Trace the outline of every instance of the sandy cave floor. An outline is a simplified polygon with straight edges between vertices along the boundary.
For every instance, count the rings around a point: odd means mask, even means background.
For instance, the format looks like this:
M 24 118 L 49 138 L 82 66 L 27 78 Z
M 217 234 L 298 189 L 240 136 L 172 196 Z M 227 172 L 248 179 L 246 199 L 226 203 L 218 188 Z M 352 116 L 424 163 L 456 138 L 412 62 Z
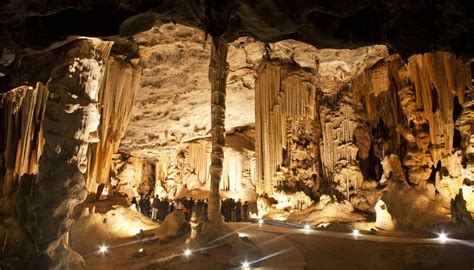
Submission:
M 252 264 L 252 269 L 474 269 L 474 241 L 452 241 L 442 244 L 438 240 L 420 235 L 416 236 L 412 233 L 399 233 L 391 235 L 369 235 L 364 232 L 360 236 L 356 237 L 349 232 L 339 231 L 330 231 L 306 230 L 294 227 L 288 227 L 271 222 L 276 225 L 249 223 L 228 223 L 232 229 L 236 230 L 242 237 L 246 236 L 257 245 L 263 255 L 261 261 Z M 79 242 L 77 251 L 81 253 L 85 260 L 86 269 L 241 269 L 229 263 L 234 254 L 229 246 L 221 246 L 209 249 L 202 253 L 194 252 L 188 262 L 182 262 L 183 253 L 186 248 L 185 242 L 187 234 L 163 244 L 157 242 L 145 244 L 133 237 L 120 239 L 107 243 L 109 249 L 106 255 L 98 255 L 95 250 L 81 250 Z M 141 248 L 145 248 L 146 254 L 142 257 L 136 257 L 132 256 Z M 89 238 L 81 241 L 94 241 Z M 97 243 L 98 249 L 101 243 Z

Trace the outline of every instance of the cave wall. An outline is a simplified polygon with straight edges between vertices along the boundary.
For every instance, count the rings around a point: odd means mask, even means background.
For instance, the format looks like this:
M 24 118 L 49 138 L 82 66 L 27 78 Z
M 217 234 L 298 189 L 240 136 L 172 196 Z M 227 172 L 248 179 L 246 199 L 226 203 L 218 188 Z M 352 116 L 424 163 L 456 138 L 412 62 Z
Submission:
M 441 190 L 444 184 L 449 186 L 449 193 L 451 197 L 455 195 L 462 184 L 462 174 L 461 157 L 464 150 L 460 145 L 455 146 L 454 141 L 455 127 L 462 119 L 455 115 L 454 108 L 456 101 L 458 106 L 464 107 L 465 102 L 471 99 L 469 94 L 472 87 L 469 69 L 462 60 L 449 53 L 439 52 L 411 56 L 405 64 L 396 54 L 376 64 L 371 70 L 367 70 L 354 80 L 351 88 L 357 95 L 357 99 L 362 101 L 367 111 L 368 118 L 372 132 L 372 143 L 375 144 L 376 154 L 380 159 L 384 159 L 388 154 L 397 154 L 407 171 L 406 175 L 409 182 L 414 185 L 427 183 L 434 168 L 436 170 L 435 179 L 436 190 Z M 383 123 L 383 132 L 377 132 L 379 123 Z M 464 142 L 470 132 L 462 134 Z M 382 139 L 384 143 L 377 143 L 377 139 Z
M 186 196 L 193 196 L 189 191 L 198 192 L 194 196 L 206 198 L 210 187 L 210 161 L 211 145 L 209 139 L 199 139 L 185 144 L 178 148 L 163 152 L 160 156 L 153 158 L 147 158 L 120 153 L 116 155 L 113 161 L 114 173 L 117 183 L 114 190 L 129 197 L 136 196 L 155 195 L 172 198 Z M 239 131 L 226 135 L 226 145 L 224 149 L 225 157 L 220 186 L 221 192 L 233 194 L 233 197 L 251 198 L 255 199 L 256 156 L 255 158 L 253 130 L 249 129 L 243 131 Z M 139 188 L 147 182 L 153 182 L 152 187 L 146 190 Z M 149 177 L 143 173 L 149 166 L 153 167 Z
M 273 196 L 275 186 L 287 192 L 302 191 L 300 187 L 307 187 L 309 193 L 316 192 L 320 181 L 319 143 L 320 128 L 316 120 L 318 111 L 316 94 L 315 73 L 298 69 L 289 65 L 274 63 L 270 63 L 264 66 L 257 79 L 255 89 L 256 114 L 255 133 L 257 160 L 257 192 L 261 195 Z
M 471 143 L 470 104 L 472 87 L 469 67 L 464 60 L 446 52 L 436 52 L 411 56 L 405 63 L 399 55 L 386 55 L 367 64 L 348 81 L 330 87 L 316 71 L 293 64 L 293 72 L 302 78 L 306 77 L 305 83 L 311 85 L 306 96 L 297 91 L 302 82 L 294 81 L 285 86 L 285 77 L 289 75 L 287 63 L 270 63 L 263 67 L 256 80 L 256 140 L 258 193 L 273 196 L 274 192 L 284 191 L 289 194 L 302 190 L 314 200 L 322 193 L 334 194 L 341 199 L 351 199 L 356 205 L 360 200 L 360 190 L 367 186 L 363 181 L 384 184 L 388 180 L 407 183 L 422 189 L 426 188 L 440 192 L 447 202 L 463 188 L 466 200 L 471 201 L 472 188 L 470 184 L 471 160 L 470 147 Z M 298 128 L 304 130 L 308 122 L 312 128 L 302 147 L 298 146 Z M 287 94 L 288 89 L 292 89 L 291 95 Z M 300 181 L 300 185 L 290 184 Z M 304 108 L 310 113 L 305 115 Z

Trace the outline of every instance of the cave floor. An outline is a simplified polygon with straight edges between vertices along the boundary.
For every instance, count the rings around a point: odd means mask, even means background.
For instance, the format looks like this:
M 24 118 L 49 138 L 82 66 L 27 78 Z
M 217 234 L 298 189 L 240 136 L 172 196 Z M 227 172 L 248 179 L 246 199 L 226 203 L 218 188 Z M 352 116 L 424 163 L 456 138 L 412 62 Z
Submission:
M 390 236 L 370 235 L 364 233 L 356 237 L 349 232 L 321 231 L 313 230 L 307 231 L 300 228 L 251 223 L 228 223 L 231 228 L 237 231 L 242 237 L 246 236 L 258 246 L 261 252 L 261 259 L 251 264 L 252 269 L 470 269 L 474 269 L 474 241 L 449 241 L 443 244 L 437 239 L 401 233 Z M 188 262 L 181 261 L 185 247 L 185 240 L 189 235 L 185 235 L 163 244 L 153 243 L 145 244 L 133 238 L 118 240 L 110 244 L 109 252 L 103 256 L 90 251 L 82 251 L 86 265 L 86 269 L 233 269 L 241 269 L 228 262 L 233 258 L 232 249 L 228 246 L 221 246 L 210 249 L 203 253 L 193 253 Z M 132 256 L 141 248 L 145 248 L 146 254 L 142 257 L 136 257 Z

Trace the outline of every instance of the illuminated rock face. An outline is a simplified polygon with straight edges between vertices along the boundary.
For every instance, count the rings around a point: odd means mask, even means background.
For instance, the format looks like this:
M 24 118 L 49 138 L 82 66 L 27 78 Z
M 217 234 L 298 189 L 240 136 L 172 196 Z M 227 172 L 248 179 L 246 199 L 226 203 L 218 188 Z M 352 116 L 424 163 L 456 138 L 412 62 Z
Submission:
M 221 117 L 214 118 L 220 132 L 228 131 L 225 145 L 221 135 L 216 142 L 218 154 L 213 157 L 211 143 L 208 138 L 211 132 L 210 84 L 200 77 L 208 77 L 209 43 L 202 39 L 203 32 L 181 26 L 170 26 L 165 24 L 141 35 L 141 55 L 108 55 L 112 42 L 98 41 L 73 41 L 41 54 L 39 63 L 50 61 L 55 70 L 38 67 L 35 54 L 25 56 L 23 61 L 13 61 L 16 69 L 29 71 L 12 77 L 16 85 L 29 80 L 39 82 L 31 86 L 20 86 L 2 95 L 2 171 L 3 211 L 11 211 L 14 192 L 19 194 L 19 211 L 39 211 L 20 198 L 32 196 L 31 203 L 40 205 L 47 192 L 42 190 L 43 179 L 55 178 L 57 185 L 46 185 L 45 189 L 57 191 L 67 179 L 69 189 L 61 190 L 52 207 L 62 214 L 62 219 L 52 226 L 65 229 L 53 239 L 66 248 L 65 233 L 72 206 L 83 199 L 86 191 L 94 192 L 98 184 L 105 184 L 128 196 L 157 194 L 173 197 L 194 189 L 211 190 L 211 174 L 217 165 L 219 172 L 214 175 L 214 186 L 218 178 L 222 190 L 233 196 L 255 199 L 256 194 L 277 198 L 280 207 L 304 208 L 325 194 L 351 202 L 355 208 L 372 211 L 376 201 L 368 192 L 392 183 L 387 189 L 391 201 L 400 201 L 407 193 L 411 196 L 403 202 L 416 202 L 418 212 L 434 206 L 442 215 L 448 207 L 445 203 L 463 189 L 468 211 L 472 211 L 473 138 L 472 131 L 472 87 L 469 68 L 462 60 L 449 53 L 435 52 L 412 56 L 405 62 L 397 55 L 389 55 L 385 46 L 365 47 L 353 50 L 319 50 L 307 44 L 292 40 L 266 44 L 245 37 L 229 44 L 226 60 L 229 64 L 226 103 L 220 93 L 214 99 Z M 400 207 L 387 205 L 387 210 L 396 224 L 407 225 L 416 214 L 403 212 Z M 30 227 L 41 219 L 33 220 L 29 213 L 19 220 L 26 233 L 39 238 L 54 232 L 32 232 Z M 140 72 L 137 56 L 144 59 L 144 79 L 137 95 Z M 75 43 L 91 42 L 99 48 L 92 53 Z M 153 30 L 170 39 L 153 44 Z M 70 49 L 72 53 L 54 58 L 56 51 Z M 10 54 L 5 53 L 1 64 L 10 65 Z M 53 177 L 49 175 L 58 163 L 63 165 Z M 60 264 L 53 253 L 49 258 L 53 264 Z M 172 68 L 177 60 L 183 61 L 179 69 Z M 54 101 L 64 97 L 65 102 L 58 105 Z M 37 188 L 29 189 L 34 178 Z M 211 170 L 212 159 L 219 162 Z M 112 154 L 120 152 L 112 162 Z M 158 70 L 149 70 L 158 63 Z M 155 83 L 160 74 L 166 75 Z M 233 136 L 241 138 L 232 143 Z
M 453 197 L 474 171 L 469 163 L 471 152 L 470 73 L 462 61 L 447 53 L 433 53 L 413 56 L 405 63 L 396 55 L 389 56 L 384 46 L 365 47 L 353 50 L 319 50 L 305 43 L 289 40 L 266 45 L 249 38 L 242 38 L 230 44 L 227 58 L 230 68 L 227 82 L 226 111 L 226 142 L 220 187 L 224 194 L 254 200 L 256 193 L 281 198 L 298 209 L 299 201 L 291 198 L 302 192 L 314 201 L 323 194 L 335 195 L 339 199 L 349 199 L 357 209 L 372 210 L 376 201 L 366 191 L 374 188 L 372 183 L 391 181 L 408 182 L 421 188 L 432 184 L 447 199 Z M 209 190 L 210 186 L 210 85 L 207 77 L 210 43 L 204 40 L 202 31 L 179 25 L 164 24 L 137 36 L 144 70 L 142 80 L 136 62 L 120 56 L 109 57 L 104 71 L 106 75 L 98 90 L 98 101 L 101 105 L 99 126 L 87 154 L 86 188 L 93 193 L 100 182 L 130 197 L 154 193 L 163 196 L 189 196 L 188 190 Z M 36 131 L 41 129 L 46 89 L 40 85 L 33 89 L 21 88 L 3 95 L 6 137 L 9 141 L 4 165 L 6 194 L 13 194 L 19 174 L 36 174 L 38 157 L 42 152 L 42 138 Z M 19 116 L 7 116 L 23 114 L 34 123 L 18 134 L 11 133 L 13 125 L 20 125 Z M 468 209 L 473 210 L 469 183 L 464 185 Z M 19 150 L 12 149 L 20 141 L 32 141 Z M 118 150 L 122 153 L 113 162 L 111 156 Z M 47 81 L 47 74 L 37 72 L 42 81 Z M 177 68 L 174 63 L 179 60 L 181 64 Z
M 387 181 L 406 182 L 423 187 L 433 182 L 446 198 L 454 196 L 468 171 L 460 166 L 466 152 L 468 141 L 470 123 L 468 111 L 462 109 L 464 100 L 470 96 L 464 90 L 470 89 L 469 72 L 460 59 L 446 53 L 436 53 L 413 56 L 405 63 L 396 55 L 389 56 L 385 46 L 366 47 L 354 50 L 318 50 L 306 44 L 290 40 L 270 44 L 266 47 L 262 43 L 249 39 L 241 39 L 229 45 L 230 74 L 227 84 L 227 99 L 239 102 L 226 104 L 226 128 L 228 132 L 248 125 L 251 131 L 255 120 L 255 145 L 238 150 L 226 148 L 221 190 L 255 190 L 259 195 L 281 192 L 288 195 L 303 192 L 315 201 L 323 193 L 335 194 L 339 199 L 350 199 L 355 207 L 373 211 L 376 202 L 365 188 L 380 180 L 383 185 Z M 198 48 L 203 33 L 189 28 L 164 24 L 149 32 L 140 34 L 145 59 L 151 59 L 159 54 L 160 62 L 155 61 L 164 77 L 151 71 L 139 92 L 132 119 L 121 145 L 122 150 L 133 155 L 146 157 L 156 163 L 156 192 L 165 196 L 176 196 L 182 188 L 209 190 L 210 147 L 204 138 L 210 135 L 208 112 L 209 83 L 196 77 L 180 76 L 183 83 L 180 91 L 172 82 L 172 78 L 178 79 L 172 69 L 161 71 L 164 66 L 173 66 L 172 59 L 188 59 L 179 66 L 180 72 L 197 69 L 196 74 L 202 73 L 208 60 L 208 49 Z M 190 97 L 174 100 L 160 99 L 160 94 L 170 95 L 176 91 Z M 178 119 L 159 111 L 171 105 Z M 200 112 L 207 112 L 199 120 L 203 128 L 191 128 Z M 465 127 L 455 129 L 454 115 L 459 119 L 456 125 Z M 455 146 L 454 139 L 456 130 L 460 130 Z M 188 53 L 178 48 L 193 48 Z M 161 83 L 152 85 L 154 77 Z M 443 105 L 441 100 L 454 100 Z M 160 38 L 158 42 L 153 40 L 154 35 Z M 145 103 L 153 106 L 141 107 Z M 434 85 L 427 91 L 427 85 Z M 251 111 L 255 118 L 249 116 Z
M 127 58 L 132 54 L 112 46 L 121 42 L 104 41 L 97 39 L 79 38 L 49 50 L 23 56 L 22 60 L 11 63 L 12 67 L 26 72 L 14 74 L 13 78 L 16 84 L 28 84 L 32 81 L 37 81 L 35 87 L 21 86 L 1 95 L 2 123 L 0 141 L 2 157 L 1 167 L 2 175 L 2 213 L 8 217 L 17 209 L 18 213 L 14 214 L 26 240 L 30 243 L 31 267 L 61 267 L 71 260 L 81 263 L 81 257 L 74 257 L 68 246 L 68 232 L 74 207 L 85 199 L 88 191 L 95 190 L 98 183 L 109 182 L 108 173 L 112 155 L 117 149 L 119 139 L 127 122 L 131 106 L 136 86 L 139 81 L 140 69 Z M 111 50 L 117 53 L 123 51 L 124 55 L 110 54 Z
M 103 79 L 105 71 L 104 61 L 108 56 L 112 43 L 98 40 L 82 40 L 62 51 L 64 62 L 51 68 L 51 79 L 47 82 L 48 95 L 43 124 L 44 148 L 39 163 L 39 170 L 37 176 L 29 175 L 23 175 L 20 180 L 18 203 L 19 224 L 32 246 L 28 267 L 48 268 L 53 267 L 65 267 L 74 259 L 77 265 L 80 261 L 69 248 L 68 241 L 68 233 L 74 207 L 85 200 L 87 193 L 83 174 L 87 171 L 87 155 L 88 143 L 93 142 L 100 120 L 100 116 L 97 104 L 100 83 Z

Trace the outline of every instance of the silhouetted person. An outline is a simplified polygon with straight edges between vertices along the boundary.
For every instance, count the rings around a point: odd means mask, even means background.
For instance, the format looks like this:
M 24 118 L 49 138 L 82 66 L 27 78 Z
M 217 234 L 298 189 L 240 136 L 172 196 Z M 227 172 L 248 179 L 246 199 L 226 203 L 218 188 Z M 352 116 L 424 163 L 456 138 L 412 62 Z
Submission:
M 152 204 L 152 208 L 151 219 L 153 220 L 157 220 L 158 218 L 159 207 L 160 201 L 158 195 L 156 195 L 154 199 Z
M 160 202 L 159 207 L 159 217 L 158 217 L 160 221 L 164 221 L 169 212 L 169 201 L 165 198 L 164 200 Z
M 208 211 L 208 199 L 206 198 L 203 204 L 204 211 L 203 211 L 205 219 L 206 220 L 208 219 L 208 215 L 207 217 Z
M 245 201 L 242 207 L 243 213 L 243 221 L 246 221 L 244 222 L 248 221 L 248 214 L 249 206 L 247 201 Z
M 146 198 L 146 214 L 144 215 L 149 216 L 150 216 L 151 208 L 151 200 L 148 196 L 144 197 Z
M 143 215 L 147 215 L 147 203 L 145 198 L 141 197 L 140 198 L 139 205 L 140 211 Z
M 241 222 L 242 221 L 241 217 L 242 207 L 242 203 L 240 198 L 236 204 L 236 220 L 237 222 Z
M 138 203 L 135 197 L 133 197 L 131 202 L 131 206 L 132 204 L 139 213 L 140 211 L 138 204 Z
M 236 220 L 236 203 L 234 199 L 232 197 L 230 200 L 231 204 L 230 202 L 231 216 L 231 221 L 235 222 Z
M 223 200 L 221 200 L 221 206 L 220 210 L 222 217 L 223 215 L 225 220 L 225 201 Z

